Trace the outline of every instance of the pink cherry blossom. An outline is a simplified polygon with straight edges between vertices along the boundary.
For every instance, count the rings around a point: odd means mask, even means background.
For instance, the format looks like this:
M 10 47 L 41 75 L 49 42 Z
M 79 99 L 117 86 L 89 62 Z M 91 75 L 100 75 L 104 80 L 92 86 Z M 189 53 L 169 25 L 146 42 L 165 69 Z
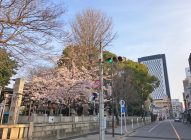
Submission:
M 93 86 L 96 76 L 93 72 L 88 70 L 83 67 L 79 70 L 73 63 L 73 67 L 70 70 L 66 67 L 64 66 L 50 70 L 45 70 L 41 71 L 39 75 L 34 75 L 29 83 L 30 87 L 29 89 L 36 100 L 44 99 L 49 100 L 54 102 L 58 102 L 58 101 L 67 105 L 78 99 L 83 100 L 83 102 L 87 102 L 91 93 L 94 91 Z

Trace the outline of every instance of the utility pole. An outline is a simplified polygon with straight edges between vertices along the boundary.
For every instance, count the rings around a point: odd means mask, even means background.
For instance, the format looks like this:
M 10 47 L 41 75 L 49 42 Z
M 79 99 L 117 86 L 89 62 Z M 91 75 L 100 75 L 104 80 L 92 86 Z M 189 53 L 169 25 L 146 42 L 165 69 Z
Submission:
M 111 93 L 112 97 L 112 135 L 114 138 L 114 126 L 115 128 L 114 121 L 114 98 L 113 85 L 113 61 L 111 64 L 111 91 L 112 95 Z
M 99 140 L 103 140 L 105 139 L 105 135 L 104 120 L 104 105 L 103 90 L 103 48 L 101 42 L 100 43 L 100 57 L 99 66 L 100 82 L 100 86 L 99 101 Z

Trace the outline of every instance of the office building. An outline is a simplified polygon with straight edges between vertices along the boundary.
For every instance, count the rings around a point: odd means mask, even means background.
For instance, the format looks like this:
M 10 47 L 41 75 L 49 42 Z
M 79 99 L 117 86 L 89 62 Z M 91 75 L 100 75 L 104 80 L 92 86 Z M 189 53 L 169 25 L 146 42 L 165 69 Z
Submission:
M 158 88 L 156 88 L 151 94 L 152 99 L 153 97 L 154 105 L 158 108 L 162 108 L 158 110 L 158 115 L 165 115 L 165 117 L 170 117 L 168 116 L 172 115 L 172 111 L 171 98 L 169 86 L 168 76 L 166 62 L 165 54 L 157 54 L 159 55 L 155 55 L 138 58 L 138 62 L 144 64 L 148 67 L 148 70 L 150 74 L 155 76 L 156 77 L 160 80 L 160 84 Z
M 173 99 L 171 100 L 172 104 L 173 116 L 175 119 L 176 117 L 181 118 L 181 113 L 182 115 L 183 109 L 182 102 L 179 101 L 179 99 Z

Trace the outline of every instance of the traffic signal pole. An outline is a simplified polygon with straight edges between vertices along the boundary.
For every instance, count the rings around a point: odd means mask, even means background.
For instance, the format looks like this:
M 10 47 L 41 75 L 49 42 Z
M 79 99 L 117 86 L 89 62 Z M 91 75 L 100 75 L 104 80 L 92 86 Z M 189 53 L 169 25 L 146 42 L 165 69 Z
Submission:
M 112 103 L 112 135 L 114 138 L 114 126 L 115 128 L 114 121 L 114 98 L 113 85 L 113 61 L 111 64 L 111 89 Z
M 100 82 L 100 86 L 99 101 L 99 140 L 103 140 L 105 139 L 105 135 L 104 120 L 104 105 L 103 90 L 103 48 L 101 42 L 100 45 L 100 59 L 99 66 Z
M 114 115 L 115 115 L 114 111 L 115 107 L 115 103 L 114 98 L 115 100 L 113 89 L 113 71 L 114 63 L 121 62 L 123 61 L 123 58 L 120 56 L 116 57 L 111 58 L 113 57 L 111 57 L 106 59 L 107 62 L 111 64 L 111 89 L 112 103 L 112 134 L 113 138 L 115 135 L 114 130 L 115 132 L 114 127 L 115 127 L 114 120 Z

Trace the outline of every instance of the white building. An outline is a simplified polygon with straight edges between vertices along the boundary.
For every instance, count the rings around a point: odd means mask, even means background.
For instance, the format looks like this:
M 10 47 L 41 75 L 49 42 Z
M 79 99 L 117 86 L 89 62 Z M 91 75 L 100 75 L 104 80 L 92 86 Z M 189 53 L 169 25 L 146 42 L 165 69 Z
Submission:
M 171 100 L 172 104 L 173 116 L 174 117 L 180 117 L 182 112 L 183 112 L 183 109 L 182 102 L 179 101 L 179 99 L 173 99 Z

